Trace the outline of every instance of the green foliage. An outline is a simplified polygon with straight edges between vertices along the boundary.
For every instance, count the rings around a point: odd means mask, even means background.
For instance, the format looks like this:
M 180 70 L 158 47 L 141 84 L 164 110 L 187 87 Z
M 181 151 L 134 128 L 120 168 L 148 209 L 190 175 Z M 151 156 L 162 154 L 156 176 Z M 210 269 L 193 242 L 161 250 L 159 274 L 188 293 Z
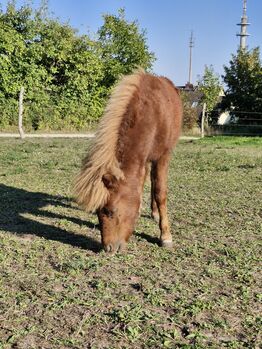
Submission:
M 103 15 L 104 23 L 98 32 L 102 55 L 101 57 L 104 64 L 105 73 L 104 82 L 105 86 L 109 87 L 112 86 L 121 74 L 127 74 L 139 66 L 145 69 L 150 69 L 155 59 L 154 53 L 148 51 L 148 47 L 146 43 L 146 34 L 143 29 L 140 33 L 138 23 L 135 21 L 128 23 L 125 18 L 125 13 L 123 9 L 119 9 L 118 16 L 112 15 Z
M 258 47 L 249 51 L 247 50 L 239 50 L 237 54 L 233 55 L 228 67 L 224 67 L 225 71 L 224 80 L 228 87 L 223 105 L 224 108 L 229 108 L 233 105 L 236 111 L 262 112 L 262 64 L 260 58 L 260 51 Z
M 199 80 L 199 90 L 203 95 L 201 99 L 201 103 L 206 103 L 207 111 L 212 111 L 217 104 L 219 100 L 219 95 L 222 87 L 219 78 L 220 77 L 215 74 L 212 64 L 211 66 L 205 66 L 204 74 L 203 75 Z
M 112 86 L 121 74 L 129 73 L 137 66 L 141 66 L 146 69 L 151 67 L 155 56 L 148 51 L 144 30 L 140 33 L 137 22 L 128 23 L 124 17 L 124 13 L 121 9 L 118 16 L 104 15 L 104 23 L 98 32 L 98 40 L 93 40 L 87 35 L 80 35 L 67 23 L 62 23 L 58 20 L 50 17 L 46 2 L 42 2 L 40 8 L 35 11 L 27 4 L 17 9 L 14 1 L 10 1 L 5 12 L 0 10 L 0 105 L 1 109 L 0 120 L 0 128 L 7 128 L 17 124 L 17 103 L 19 91 L 22 85 L 25 89 L 24 110 L 24 123 L 27 129 L 82 129 L 90 127 L 102 114 L 106 99 Z
M 199 93 L 198 91 L 183 91 L 182 90 L 181 95 L 183 106 L 183 130 L 186 132 L 193 129 L 193 128 L 197 126 L 198 121 L 201 110 L 200 111 L 199 107 L 195 107 L 193 106 L 193 102 L 196 98 Z

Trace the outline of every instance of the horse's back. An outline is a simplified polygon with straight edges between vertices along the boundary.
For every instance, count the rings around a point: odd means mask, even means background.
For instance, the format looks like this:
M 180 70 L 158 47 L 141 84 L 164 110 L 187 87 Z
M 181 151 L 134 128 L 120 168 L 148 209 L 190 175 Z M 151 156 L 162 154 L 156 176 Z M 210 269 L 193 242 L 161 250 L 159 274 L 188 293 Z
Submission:
M 168 79 L 164 77 L 156 77 L 146 73 L 141 83 L 140 92 L 140 100 L 139 105 L 140 107 L 141 127 L 147 135 L 149 143 L 151 144 L 150 150 L 148 155 L 149 159 L 147 160 L 155 160 L 165 153 L 170 151 L 179 138 L 182 120 L 182 104 L 178 89 L 176 89 L 172 82 Z
M 123 168 L 133 162 L 143 163 L 150 161 L 158 160 L 161 156 L 171 151 L 179 137 L 182 117 L 182 105 L 178 90 L 174 86 L 172 82 L 166 78 L 162 77 L 156 77 L 150 74 L 143 74 L 138 87 L 130 100 L 119 131 L 119 139 L 117 147 L 117 157 Z

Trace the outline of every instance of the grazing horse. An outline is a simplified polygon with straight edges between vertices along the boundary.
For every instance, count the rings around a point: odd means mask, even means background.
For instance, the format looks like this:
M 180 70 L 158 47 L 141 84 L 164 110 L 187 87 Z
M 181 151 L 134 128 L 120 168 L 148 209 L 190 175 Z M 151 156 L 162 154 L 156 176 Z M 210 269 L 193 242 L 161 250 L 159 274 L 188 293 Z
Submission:
M 83 161 L 81 170 L 76 178 L 74 191 L 77 202 L 88 212 L 96 212 L 99 220 L 103 247 L 105 251 L 113 253 L 123 249 L 133 231 L 139 212 L 144 183 L 148 166 L 151 162 L 151 201 L 152 217 L 159 218 L 160 236 L 160 242 L 162 246 L 168 247 L 172 246 L 172 241 L 167 214 L 167 171 L 172 149 L 179 138 L 182 116 L 182 105 L 179 93 L 171 81 L 164 77 L 156 77 L 141 70 L 137 70 L 132 74 L 124 77 L 116 86 L 109 100 L 92 145 Z

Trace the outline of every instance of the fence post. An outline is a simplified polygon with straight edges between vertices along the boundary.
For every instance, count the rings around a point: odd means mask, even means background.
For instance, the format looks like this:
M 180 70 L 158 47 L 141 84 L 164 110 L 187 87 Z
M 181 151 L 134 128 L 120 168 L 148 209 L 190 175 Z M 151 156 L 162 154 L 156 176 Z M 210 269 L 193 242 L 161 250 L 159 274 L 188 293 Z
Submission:
M 19 114 L 18 123 L 19 131 L 21 139 L 25 138 L 25 135 L 23 129 L 23 119 L 22 121 L 23 115 L 23 101 L 24 91 L 24 87 L 21 87 L 19 95 Z
M 206 102 L 205 104 L 204 102 L 202 111 L 201 124 L 201 138 L 205 137 L 204 136 L 204 125 L 206 113 Z

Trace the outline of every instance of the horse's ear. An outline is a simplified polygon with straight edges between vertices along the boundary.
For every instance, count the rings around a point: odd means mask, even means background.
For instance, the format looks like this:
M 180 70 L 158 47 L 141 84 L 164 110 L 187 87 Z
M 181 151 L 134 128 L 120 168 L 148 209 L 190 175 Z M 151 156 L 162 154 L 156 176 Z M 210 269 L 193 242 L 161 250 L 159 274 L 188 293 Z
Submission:
M 108 173 L 104 175 L 103 174 L 102 180 L 104 184 L 107 189 L 114 189 L 116 188 L 118 183 L 117 178 L 113 175 L 109 173 Z

